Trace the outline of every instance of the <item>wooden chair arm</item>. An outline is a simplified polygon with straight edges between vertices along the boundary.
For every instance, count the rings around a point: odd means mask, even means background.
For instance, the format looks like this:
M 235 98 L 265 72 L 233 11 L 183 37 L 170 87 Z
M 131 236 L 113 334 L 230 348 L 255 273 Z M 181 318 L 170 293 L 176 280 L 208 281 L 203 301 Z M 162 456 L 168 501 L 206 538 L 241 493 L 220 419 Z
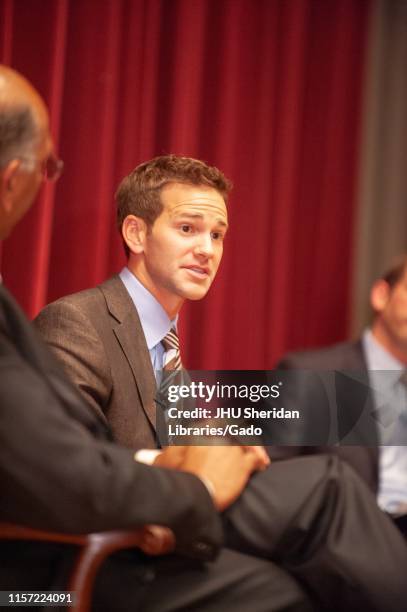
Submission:
M 90 612 L 92 593 L 95 578 L 102 563 L 110 554 L 120 550 L 136 547 L 140 544 L 142 536 L 142 530 L 126 531 L 113 531 L 85 534 L 69 534 L 45 531 L 8 523 L 0 523 L 0 540 L 16 540 L 49 542 L 74 545 L 78 546 L 79 550 L 68 582 L 67 589 L 76 593 L 76 602 L 71 608 L 71 612 Z

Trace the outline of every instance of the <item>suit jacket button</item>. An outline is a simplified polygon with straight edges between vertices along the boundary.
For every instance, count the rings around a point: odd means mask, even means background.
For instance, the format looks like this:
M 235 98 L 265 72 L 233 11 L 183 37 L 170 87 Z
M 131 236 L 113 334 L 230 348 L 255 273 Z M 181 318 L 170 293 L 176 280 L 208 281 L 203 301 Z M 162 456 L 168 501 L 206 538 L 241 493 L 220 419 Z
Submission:
M 143 573 L 142 578 L 143 582 L 147 583 L 151 583 L 155 578 L 155 571 L 151 568 L 147 568 Z
M 196 542 L 194 545 L 195 550 L 200 553 L 204 554 L 208 554 L 211 550 L 211 548 L 207 543 L 203 542 L 199 541 L 201 542 Z

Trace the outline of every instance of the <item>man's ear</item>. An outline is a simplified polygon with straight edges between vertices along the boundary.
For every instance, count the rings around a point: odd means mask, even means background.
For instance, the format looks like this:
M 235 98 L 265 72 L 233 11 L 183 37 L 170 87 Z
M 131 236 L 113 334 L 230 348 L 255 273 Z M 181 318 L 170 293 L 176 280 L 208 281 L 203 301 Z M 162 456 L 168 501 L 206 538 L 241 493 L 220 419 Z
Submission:
M 13 204 L 15 186 L 17 179 L 17 172 L 20 166 L 21 162 L 19 159 L 12 159 L 2 170 L 0 176 L 0 197 L 4 211 L 8 213 L 11 211 Z
M 391 289 L 388 284 L 385 280 L 378 280 L 373 284 L 370 295 L 370 299 L 371 305 L 373 309 L 376 313 L 381 313 L 386 306 L 389 299 Z
M 141 254 L 144 250 L 145 240 L 147 233 L 147 223 L 142 219 L 134 215 L 128 215 L 124 220 L 122 226 L 122 237 L 130 251 L 135 254 Z

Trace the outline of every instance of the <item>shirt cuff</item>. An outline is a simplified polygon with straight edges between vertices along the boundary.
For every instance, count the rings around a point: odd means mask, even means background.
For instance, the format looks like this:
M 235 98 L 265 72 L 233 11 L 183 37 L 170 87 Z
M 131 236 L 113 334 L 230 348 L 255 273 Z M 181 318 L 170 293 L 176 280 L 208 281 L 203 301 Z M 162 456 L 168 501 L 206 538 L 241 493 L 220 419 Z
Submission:
M 157 457 L 157 456 L 161 454 L 162 450 L 152 449 L 139 449 L 134 455 L 134 459 L 138 462 L 143 463 L 148 465 L 152 465 Z
M 207 478 L 200 476 L 199 477 L 200 479 L 206 487 L 210 496 L 213 501 L 215 497 L 215 489 L 213 483 Z

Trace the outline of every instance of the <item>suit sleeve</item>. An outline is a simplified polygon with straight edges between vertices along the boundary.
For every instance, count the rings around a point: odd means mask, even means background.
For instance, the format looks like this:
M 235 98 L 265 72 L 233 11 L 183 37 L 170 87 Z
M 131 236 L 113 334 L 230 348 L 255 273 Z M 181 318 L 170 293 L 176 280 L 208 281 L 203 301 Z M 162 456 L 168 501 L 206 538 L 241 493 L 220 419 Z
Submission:
M 72 416 L 75 411 L 86 411 L 78 395 L 79 406 L 66 405 L 55 393 L 49 383 L 16 351 L 11 340 L 0 331 L 0 479 L 2 486 L 1 520 L 10 521 L 48 530 L 82 533 L 105 530 L 138 528 L 147 522 L 169 526 L 175 532 L 179 552 L 198 558 L 212 558 L 220 545 L 222 534 L 220 520 L 205 486 L 193 475 L 143 465 L 133 461 L 133 453 L 104 440 L 97 440 L 90 431 Z
M 63 299 L 49 305 L 39 314 L 34 323 L 51 350 L 61 364 L 68 378 L 80 391 L 86 401 L 95 411 L 98 416 L 107 424 L 104 409 L 108 404 L 112 389 L 112 381 L 110 367 L 103 344 L 96 330 L 89 319 L 77 305 Z

